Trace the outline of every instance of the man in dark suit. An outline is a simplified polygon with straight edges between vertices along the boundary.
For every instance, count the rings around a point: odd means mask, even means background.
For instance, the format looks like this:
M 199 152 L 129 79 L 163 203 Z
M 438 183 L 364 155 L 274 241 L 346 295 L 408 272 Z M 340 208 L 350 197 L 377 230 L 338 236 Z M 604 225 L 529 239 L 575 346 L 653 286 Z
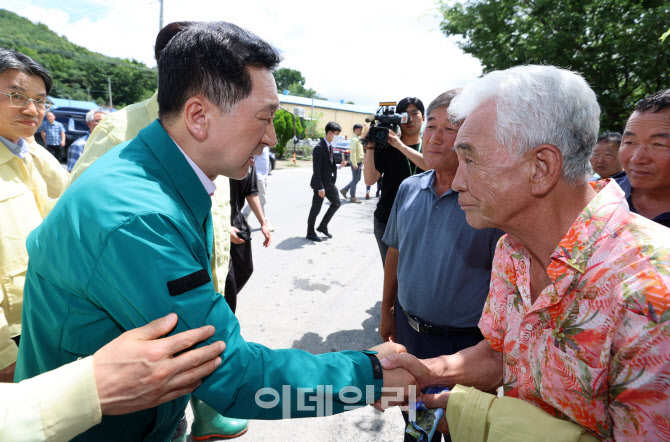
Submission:
M 329 122 L 325 128 L 326 136 L 320 140 L 313 152 L 313 173 L 310 185 L 314 192 L 311 209 L 308 218 L 308 226 L 306 239 L 318 242 L 322 240 L 316 235 L 316 231 L 322 233 L 329 238 L 333 237 L 328 231 L 327 226 L 334 214 L 339 208 L 341 204 L 337 189 L 335 185 L 337 173 L 337 166 L 333 159 L 333 155 L 332 144 L 339 141 L 339 134 L 341 131 L 341 126 L 334 122 Z M 315 230 L 315 222 L 323 203 L 325 197 L 332 203 L 318 226 Z M 343 158 L 341 166 L 346 166 L 347 162 Z

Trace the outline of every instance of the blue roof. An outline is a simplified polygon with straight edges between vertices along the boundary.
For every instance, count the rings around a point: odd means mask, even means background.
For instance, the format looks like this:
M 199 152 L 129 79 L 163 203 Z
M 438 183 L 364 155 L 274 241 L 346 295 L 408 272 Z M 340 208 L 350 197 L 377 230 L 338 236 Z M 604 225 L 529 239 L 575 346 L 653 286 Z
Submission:
M 355 105 L 329 102 L 325 100 L 315 99 L 303 97 L 294 96 L 279 94 L 279 101 L 282 103 L 294 104 L 311 108 L 312 104 L 316 107 L 360 113 L 367 114 L 375 114 L 377 110 L 377 107 L 372 107 Z
M 60 107 L 71 107 L 85 109 L 89 110 L 101 107 L 96 103 L 92 101 L 85 101 L 65 99 L 61 98 L 57 98 L 49 96 L 48 98 L 54 105 L 51 109 L 56 109 Z

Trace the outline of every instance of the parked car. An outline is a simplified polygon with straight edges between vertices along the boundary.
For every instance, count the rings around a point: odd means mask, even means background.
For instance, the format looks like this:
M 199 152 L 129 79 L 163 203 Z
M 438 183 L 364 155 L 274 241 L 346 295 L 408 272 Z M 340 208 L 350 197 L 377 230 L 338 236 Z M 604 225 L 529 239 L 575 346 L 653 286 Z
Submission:
M 350 155 L 350 140 L 343 140 L 332 144 L 333 150 L 333 159 L 334 163 L 341 163 L 343 154 L 345 160 L 349 161 Z
M 270 172 L 271 172 L 275 169 L 276 161 L 276 157 L 274 152 L 270 151 L 269 153 L 270 165 Z

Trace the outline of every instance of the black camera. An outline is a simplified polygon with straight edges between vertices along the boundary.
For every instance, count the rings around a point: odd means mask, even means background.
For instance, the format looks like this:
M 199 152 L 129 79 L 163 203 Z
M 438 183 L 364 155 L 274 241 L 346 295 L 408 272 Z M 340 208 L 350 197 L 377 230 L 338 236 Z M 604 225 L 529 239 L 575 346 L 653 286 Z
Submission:
M 371 123 L 366 139 L 362 141 L 366 144 L 369 142 L 375 142 L 375 148 L 383 148 L 388 147 L 388 137 L 390 129 L 397 132 L 398 124 L 403 124 L 409 122 L 409 115 L 406 113 L 396 114 L 396 102 L 380 102 L 377 112 L 372 120 L 368 118 L 364 121 Z

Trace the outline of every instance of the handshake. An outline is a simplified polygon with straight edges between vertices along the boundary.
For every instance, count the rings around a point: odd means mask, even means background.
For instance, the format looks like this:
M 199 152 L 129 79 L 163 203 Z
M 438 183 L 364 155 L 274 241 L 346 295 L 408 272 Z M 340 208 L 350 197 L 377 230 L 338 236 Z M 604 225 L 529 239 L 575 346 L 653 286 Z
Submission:
M 437 394 L 421 394 L 422 389 L 439 383 L 437 372 L 436 360 L 420 360 L 408 353 L 403 345 L 389 341 L 369 349 L 376 352 L 384 370 L 384 378 L 382 396 L 378 401 L 371 405 L 376 409 L 382 412 L 386 409 L 395 406 L 400 406 L 403 411 L 407 411 L 407 406 L 410 402 L 421 401 L 429 408 L 446 408 L 450 391 Z M 447 420 L 443 418 L 437 428 L 444 434 L 448 433 Z

